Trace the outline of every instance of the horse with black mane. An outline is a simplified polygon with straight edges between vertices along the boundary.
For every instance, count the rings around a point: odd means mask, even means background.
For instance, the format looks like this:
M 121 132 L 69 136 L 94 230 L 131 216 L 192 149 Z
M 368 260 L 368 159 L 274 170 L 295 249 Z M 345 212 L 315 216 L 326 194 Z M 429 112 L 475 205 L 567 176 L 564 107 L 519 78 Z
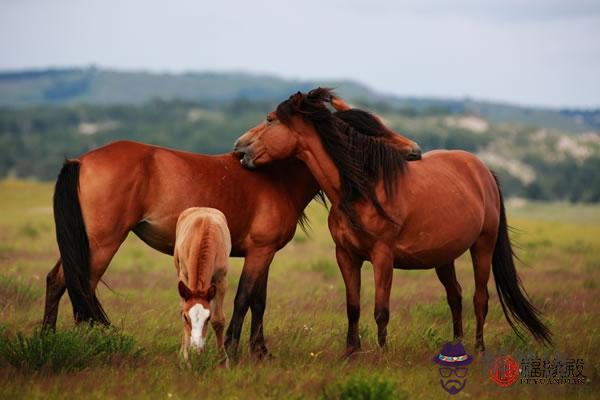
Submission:
M 263 332 L 263 318 L 266 302 L 268 270 L 275 253 L 292 239 L 298 222 L 303 223 L 305 206 L 320 192 L 318 184 L 304 164 L 296 160 L 286 160 L 253 173 L 242 167 L 238 158 L 233 153 L 211 156 L 180 151 L 128 141 L 119 141 L 91 151 L 75 159 L 67 160 L 59 173 L 54 194 L 54 214 L 60 257 L 47 276 L 44 322 L 46 328 L 55 328 L 60 299 L 67 289 L 72 304 L 75 320 L 110 323 L 95 293 L 97 285 L 120 246 L 131 230 L 152 248 L 167 254 L 173 254 L 177 218 L 183 210 L 192 207 L 213 207 L 223 212 L 229 224 L 232 245 L 231 256 L 246 257 L 235 298 L 233 313 L 226 334 L 225 345 L 233 353 L 237 348 L 244 318 L 249 308 L 252 312 L 250 346 L 252 353 L 262 356 L 267 354 Z M 419 150 L 417 144 L 397 134 L 392 143 L 405 157 L 414 158 Z
M 500 302 L 507 320 L 521 338 L 521 333 L 516 324 L 521 322 L 538 340 L 550 343 L 551 333 L 541 320 L 540 313 L 530 302 L 522 287 L 515 267 L 502 195 L 497 178 L 476 156 L 464 151 L 434 151 L 426 153 L 420 162 L 408 163 L 385 139 L 390 130 L 374 130 L 380 135 L 367 135 L 344 123 L 325 105 L 330 104 L 337 109 L 348 110 L 348 106 L 328 89 L 318 88 L 306 94 L 299 92 L 280 104 L 265 120 L 238 139 L 236 150 L 244 165 L 251 169 L 283 160 L 300 160 L 304 162 L 331 202 L 328 224 L 336 247 L 336 258 L 346 286 L 348 329 L 346 355 L 351 354 L 360 348 L 359 332 L 361 269 L 364 260 L 372 262 L 375 281 L 375 318 L 378 328 L 378 342 L 383 347 L 386 342 L 390 293 L 394 268 L 409 269 L 434 269 L 445 288 L 452 315 L 455 341 L 463 338 L 461 288 L 455 273 L 455 259 L 470 249 L 475 277 L 474 307 L 476 319 L 476 350 L 485 350 L 483 331 L 489 296 L 487 286 L 491 269 L 494 275 Z

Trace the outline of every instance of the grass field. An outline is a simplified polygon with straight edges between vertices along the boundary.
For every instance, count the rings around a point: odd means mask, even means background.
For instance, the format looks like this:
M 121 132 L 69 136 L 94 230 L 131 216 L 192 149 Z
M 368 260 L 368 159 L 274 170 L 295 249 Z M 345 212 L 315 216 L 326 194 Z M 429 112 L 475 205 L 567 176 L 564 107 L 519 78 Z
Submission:
M 395 271 L 387 350 L 377 348 L 373 315 L 373 283 L 371 266 L 363 266 L 361 335 L 364 352 L 349 360 L 339 359 L 344 347 L 346 327 L 344 286 L 334 258 L 333 245 L 326 226 L 326 210 L 312 203 L 308 211 L 313 228 L 309 238 L 299 230 L 293 241 L 277 255 L 271 267 L 265 326 L 267 343 L 275 358 L 263 362 L 254 360 L 247 351 L 249 317 L 246 321 L 239 360 L 228 370 L 213 367 L 201 360 L 191 368 L 181 366 L 178 356 L 181 328 L 175 272 L 171 258 L 152 250 L 131 234 L 113 261 L 104 278 L 113 291 L 101 286 L 98 294 L 118 331 L 103 332 L 74 330 L 68 296 L 64 296 L 59 315 L 58 332 L 50 349 L 37 350 L 35 331 L 42 319 L 45 276 L 58 256 L 51 209 L 52 184 L 9 180 L 0 182 L 0 336 L 4 337 L 0 351 L 0 398 L 8 398 L 158 398 L 177 399 L 200 398 L 333 398 L 363 391 L 380 398 L 450 398 L 440 386 L 438 370 L 431 360 L 445 340 L 451 339 L 451 319 L 444 292 L 433 271 Z M 600 391 L 600 206 L 573 206 L 565 204 L 528 204 L 509 206 L 509 223 L 518 230 L 512 236 L 521 245 L 518 252 L 525 264 L 518 265 L 522 279 L 535 304 L 544 311 L 555 336 L 555 351 L 584 360 L 585 385 L 528 385 L 519 383 L 502 389 L 485 376 L 483 357 L 477 356 L 470 368 L 466 388 L 455 398 L 597 398 Z M 490 280 L 490 307 L 485 331 L 488 354 L 528 351 L 541 353 L 546 350 L 532 342 L 522 343 L 516 338 L 503 317 L 493 284 Z M 463 310 L 467 352 L 472 353 L 474 345 L 473 276 L 467 255 L 458 261 L 458 277 L 463 287 Z M 19 331 L 22 342 L 15 358 L 56 357 L 55 366 L 69 362 L 69 357 L 77 358 L 78 364 L 70 370 L 24 364 L 19 368 L 12 366 L 3 345 L 16 343 Z M 230 317 L 242 259 L 232 259 L 225 313 Z M 87 358 L 76 357 L 90 348 L 102 349 Z

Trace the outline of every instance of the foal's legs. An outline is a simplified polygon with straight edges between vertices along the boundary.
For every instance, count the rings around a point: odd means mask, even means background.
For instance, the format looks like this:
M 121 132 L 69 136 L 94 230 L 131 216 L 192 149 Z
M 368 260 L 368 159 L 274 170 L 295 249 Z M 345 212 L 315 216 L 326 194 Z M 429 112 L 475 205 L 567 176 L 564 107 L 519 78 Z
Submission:
M 65 278 L 63 273 L 61 260 L 59 259 L 47 275 L 46 282 L 46 291 L 45 306 L 43 322 L 43 329 L 55 329 L 57 318 L 60 300 L 66 289 Z
M 263 327 L 263 318 L 266 301 L 266 296 L 268 272 L 269 267 L 275 253 L 275 249 L 269 248 L 251 249 L 246 256 L 234 302 L 234 310 L 226 333 L 225 342 L 225 346 L 230 355 L 237 353 L 238 346 L 244 319 L 249 307 L 252 307 L 251 346 L 251 350 L 260 356 L 269 354 L 264 342 Z
M 227 280 L 226 273 L 219 273 L 215 280 L 216 290 L 216 294 L 211 304 L 211 324 L 216 336 L 217 346 L 220 349 L 224 348 L 224 336 L 225 316 L 223 306 L 225 296 L 227 288 Z
M 374 280 L 375 288 L 375 302 L 374 317 L 378 327 L 378 342 L 381 347 L 384 347 L 386 343 L 387 331 L 387 325 L 389 321 L 389 307 L 390 295 L 393 277 L 393 258 L 387 255 L 383 255 L 373 259 Z
M 461 287 L 456 277 L 454 261 L 446 265 L 436 268 L 437 275 L 440 281 L 446 289 L 447 301 L 451 310 L 453 325 L 453 329 L 454 341 L 461 341 L 463 336 L 462 317 L 462 302 Z
M 345 283 L 346 289 L 347 314 L 348 322 L 347 345 L 344 356 L 349 356 L 356 351 L 360 350 L 361 346 L 358 326 L 360 315 L 360 299 L 361 271 L 362 261 L 354 257 L 338 246 L 336 246 L 336 258 Z
M 489 295 L 487 287 L 491 268 L 491 263 L 495 239 L 493 241 L 485 236 L 481 236 L 477 241 L 470 249 L 474 269 L 475 281 L 475 292 L 473 300 L 476 319 L 476 343 L 475 350 L 482 352 L 485 350 L 483 330 L 486 316 L 488 311 L 488 303 Z
M 225 269 L 215 277 L 216 294 L 210 305 L 212 317 L 210 322 L 215 333 L 217 344 L 217 348 L 224 353 L 224 358 L 221 365 L 227 368 L 229 365 L 227 353 L 224 349 L 224 338 L 225 316 L 223 307 L 224 305 L 224 299 L 227 289 L 227 278 L 226 273 L 227 269 Z

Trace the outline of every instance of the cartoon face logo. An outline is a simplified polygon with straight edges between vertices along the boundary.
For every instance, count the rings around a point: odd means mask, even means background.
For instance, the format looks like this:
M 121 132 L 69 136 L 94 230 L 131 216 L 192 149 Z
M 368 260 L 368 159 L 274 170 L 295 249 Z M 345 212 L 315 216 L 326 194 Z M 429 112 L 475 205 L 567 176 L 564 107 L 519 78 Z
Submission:
M 452 395 L 459 393 L 466 385 L 468 369 L 467 367 L 472 361 L 472 357 L 466 353 L 465 349 L 461 343 L 451 344 L 453 343 L 446 343 L 438 355 L 432 360 L 439 365 L 440 381 L 442 388 Z

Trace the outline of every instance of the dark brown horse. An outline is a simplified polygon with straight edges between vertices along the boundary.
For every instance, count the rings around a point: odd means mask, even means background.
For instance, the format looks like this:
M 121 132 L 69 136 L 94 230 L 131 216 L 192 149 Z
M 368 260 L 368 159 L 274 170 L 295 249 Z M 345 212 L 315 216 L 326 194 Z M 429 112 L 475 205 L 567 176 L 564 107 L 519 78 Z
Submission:
M 280 104 L 267 120 L 249 131 L 238 140 L 242 161 L 249 168 L 266 165 L 277 160 L 298 159 L 305 163 L 332 204 L 329 216 L 329 227 L 336 246 L 336 257 L 346 285 L 348 328 L 346 355 L 360 348 L 358 325 L 360 310 L 360 269 L 364 260 L 372 261 L 375 280 L 375 318 L 378 328 L 378 342 L 385 346 L 389 316 L 389 302 L 393 268 L 412 269 L 434 268 L 445 288 L 453 319 L 454 336 L 457 341 L 463 337 L 461 288 L 456 279 L 454 261 L 466 251 L 470 249 L 475 276 L 474 305 L 477 323 L 476 334 L 476 350 L 484 351 L 483 329 L 488 307 L 487 281 L 492 268 L 501 304 L 508 322 L 521 335 L 513 320 L 524 325 L 539 340 L 550 342 L 550 332 L 540 319 L 538 310 L 530 303 L 522 288 L 515 268 L 501 192 L 496 179 L 487 167 L 472 154 L 462 151 L 435 151 L 427 153 L 420 162 L 407 163 L 395 154 L 396 150 L 376 137 L 362 134 L 343 124 L 326 106 L 326 102 L 337 106 L 341 102 L 329 90 L 318 88 L 305 95 L 299 92 Z
M 302 222 L 303 210 L 319 191 L 318 185 L 304 164 L 296 160 L 287 160 L 254 174 L 241 167 L 239 159 L 232 154 L 209 156 L 179 151 L 131 142 L 122 141 L 107 145 L 66 162 L 59 174 L 54 194 L 54 211 L 57 239 L 61 256 L 47 277 L 44 327 L 55 328 L 60 298 L 68 290 L 76 320 L 110 323 L 95 294 L 96 287 L 114 255 L 131 230 L 151 247 L 167 254 L 173 254 L 176 221 L 181 212 L 190 207 L 212 207 L 221 210 L 227 218 L 232 238 L 232 256 L 246 257 L 234 303 L 234 310 L 226 335 L 226 344 L 233 352 L 237 347 L 244 318 L 249 307 L 252 312 L 250 347 L 258 355 L 267 353 L 263 333 L 263 323 L 269 266 L 276 252 L 293 238 L 298 220 Z M 414 154 L 418 145 L 399 136 L 394 138 L 394 145 L 401 147 L 406 155 Z

